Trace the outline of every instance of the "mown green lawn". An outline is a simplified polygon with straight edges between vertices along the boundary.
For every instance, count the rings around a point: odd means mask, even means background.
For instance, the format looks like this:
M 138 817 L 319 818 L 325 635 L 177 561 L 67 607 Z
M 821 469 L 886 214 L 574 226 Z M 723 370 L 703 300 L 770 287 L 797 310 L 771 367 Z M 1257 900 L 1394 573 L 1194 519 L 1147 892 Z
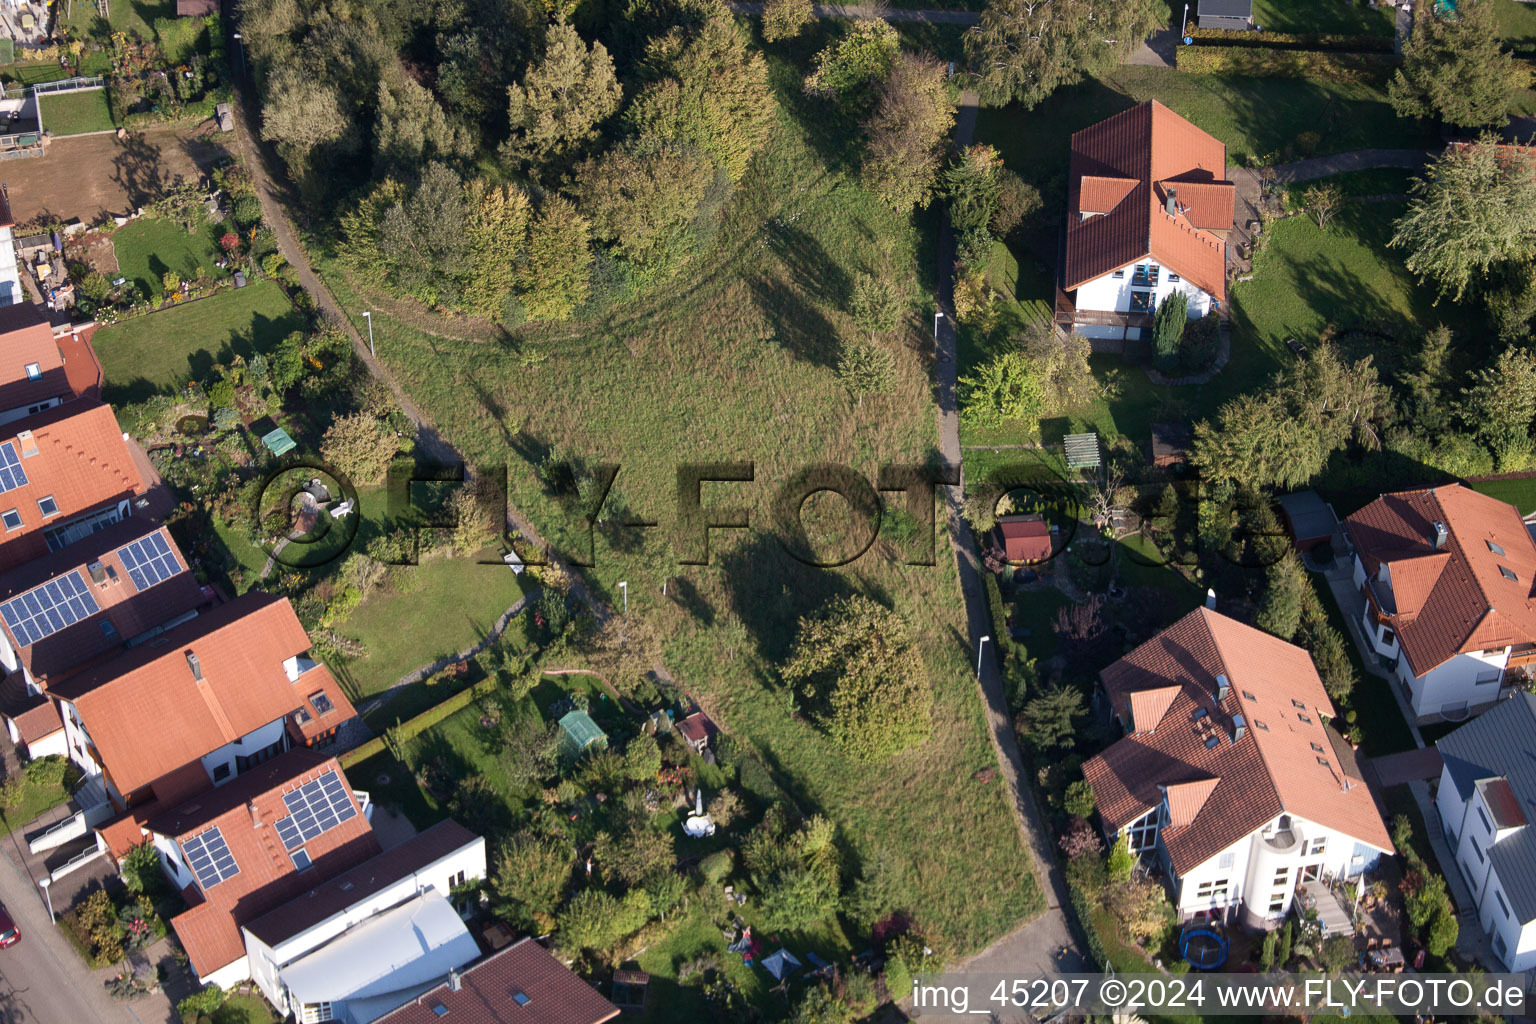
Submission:
M 205 222 L 194 232 L 190 234 L 172 220 L 147 217 L 132 222 L 115 231 L 112 238 L 121 276 L 145 295 L 164 297 L 163 278 L 167 272 L 174 272 L 182 278 L 195 278 L 200 271 L 218 278 L 229 276 L 214 265 L 220 255 L 214 226 Z
M 415 568 L 418 587 L 408 593 L 378 593 L 362 603 L 338 629 L 364 642 L 367 656 L 350 662 L 342 669 L 359 693 L 365 695 L 381 691 L 412 670 L 470 646 L 488 634 L 504 611 L 523 594 L 523 579 L 498 562 L 479 565 L 472 556 L 428 558 Z M 494 560 L 496 552 L 486 552 L 482 557 Z
M 236 354 L 249 355 L 269 351 L 290 333 L 303 329 L 303 319 L 293 308 L 282 288 L 272 281 L 258 281 L 242 289 L 227 289 L 177 308 L 142 316 L 100 329 L 92 340 L 105 372 L 104 400 L 115 403 L 139 402 L 153 394 L 172 391 L 187 380 L 204 378 L 215 362 L 225 363 Z
M 279 1019 L 261 996 L 253 992 L 250 996 L 233 993 L 228 995 L 223 1005 L 211 1015 L 212 1024 L 271 1024 Z
M 928 372 L 930 299 L 920 293 L 931 240 L 863 192 L 845 144 L 851 130 L 828 105 L 804 97 L 798 76 L 780 75 L 787 113 L 725 214 L 713 249 L 673 283 L 590 321 L 515 331 L 437 317 L 364 294 L 330 262 L 320 264 L 344 309 L 372 309 L 378 354 L 460 450 L 476 462 L 509 462 L 512 501 L 566 552 L 586 553 L 586 532 L 579 517 L 546 492 L 532 468 L 555 446 L 586 463 L 615 462 L 621 468 L 608 503 L 660 524 L 656 529 L 599 530 L 588 584 L 617 607 L 620 581 L 628 582 L 629 611 L 660 637 L 667 667 L 729 730 L 755 747 L 806 810 L 832 817 L 854 860 L 883 859 L 912 915 L 959 950 L 979 949 L 1043 906 L 1002 789 L 976 780 L 974 774 L 997 763 L 983 726 L 953 558 L 935 536 L 935 565 L 906 566 L 883 543 L 841 570 L 811 567 L 789 556 L 775 531 L 771 501 L 778 488 L 808 462 L 840 462 L 872 479 L 880 464 L 925 461 L 938 438 Z M 775 677 L 802 616 L 818 613 L 835 595 L 874 594 L 908 618 L 934 686 L 933 726 L 930 740 L 876 770 L 851 770 L 845 753 L 793 708 Z M 895 395 L 852 402 L 833 373 L 840 341 L 856 333 L 845 309 L 853 275 L 861 271 L 888 273 L 911 288 L 915 309 L 906 327 L 881 341 L 896 354 L 899 382 Z M 710 530 L 710 565 L 679 564 L 698 542 L 676 539 L 678 466 L 704 460 L 753 461 L 753 483 L 704 485 L 704 501 L 751 507 L 753 531 Z M 438 622 L 402 615 L 377 632 L 437 634 Z M 452 594 L 456 614 L 482 625 L 495 616 L 464 614 L 464 597 L 480 584 L 465 579 Z
M 148 42 L 157 39 L 152 24 L 157 19 L 177 17 L 174 0 L 136 0 L 126 3 L 116 0 L 108 4 L 109 18 L 103 19 L 100 13 L 100 0 L 73 0 L 67 24 L 86 37 L 104 41 L 112 31 L 122 31 L 137 35 Z
M 23 783 L 14 801 L 0 805 L 0 834 L 4 834 L 29 823 L 45 812 L 65 802 L 70 794 L 61 786 L 44 786 L 27 781 Z
M 1536 478 L 1473 481 L 1468 485 L 1474 490 L 1514 505 L 1523 516 L 1536 512 Z
M 42 97 L 41 110 L 43 129 L 55 136 L 67 136 L 92 132 L 112 130 L 115 126 L 112 120 L 104 88 L 66 93 L 46 94 Z
M 1391 35 L 1394 31 L 1395 19 L 1393 9 L 1383 6 L 1373 9 L 1365 3 L 1350 0 L 1255 0 L 1253 7 L 1254 23 L 1266 31 L 1292 33 L 1314 33 L 1348 35 Z
M 1528 56 L 1536 54 L 1536 4 L 1526 3 L 1515 0 L 1487 0 L 1493 4 L 1500 33 L 1506 44 L 1517 53 Z

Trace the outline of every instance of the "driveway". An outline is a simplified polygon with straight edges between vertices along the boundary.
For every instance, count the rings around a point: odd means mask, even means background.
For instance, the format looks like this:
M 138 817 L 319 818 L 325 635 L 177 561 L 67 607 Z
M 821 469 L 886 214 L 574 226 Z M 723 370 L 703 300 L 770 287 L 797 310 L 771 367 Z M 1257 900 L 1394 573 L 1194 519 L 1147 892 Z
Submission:
M 7 1024 L 145 1024 L 159 1017 L 141 1018 L 125 1004 L 112 1000 L 80 959 L 58 928 L 52 925 L 38 890 L 11 859 L 19 844 L 16 836 L 3 837 L 8 856 L 0 856 L 0 900 L 23 931 L 23 940 L 15 946 L 0 951 L 0 1020 Z

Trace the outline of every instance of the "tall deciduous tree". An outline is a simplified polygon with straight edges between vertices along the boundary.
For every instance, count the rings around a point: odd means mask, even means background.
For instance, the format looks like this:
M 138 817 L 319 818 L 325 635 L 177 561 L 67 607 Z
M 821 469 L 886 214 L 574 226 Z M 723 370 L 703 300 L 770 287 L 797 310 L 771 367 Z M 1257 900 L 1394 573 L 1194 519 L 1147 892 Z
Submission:
M 524 247 L 530 216 L 529 197 L 521 190 L 511 185 L 492 185 L 478 179 L 467 184 L 465 191 L 467 251 L 463 261 L 465 278 L 462 290 L 464 308 L 471 313 L 493 319 L 500 317 L 505 311 L 507 297 L 513 289 L 516 278 L 516 261 L 512 256 Z
M 931 57 L 904 53 L 877 89 L 876 109 L 865 122 L 866 153 L 862 169 L 863 184 L 894 209 L 904 212 L 926 205 L 933 192 L 949 132 L 954 124 L 954 111 L 945 88 L 944 66 Z
M 1417 275 L 1435 282 L 1443 294 L 1458 300 L 1470 290 L 1480 288 L 1493 272 L 1529 263 L 1536 255 L 1536 163 L 1525 149 L 1500 146 L 1495 136 L 1486 135 L 1476 144 L 1451 146 L 1427 167 L 1423 175 L 1410 186 L 1413 197 L 1404 216 L 1397 223 L 1391 246 L 1407 250 L 1406 266 Z
M 1503 351 L 1493 365 L 1471 373 L 1472 384 L 1463 391 L 1462 415 L 1476 434 L 1494 453 L 1501 465 L 1515 461 L 1532 450 L 1530 431 L 1536 413 L 1536 355 L 1524 349 L 1511 347 Z
M 592 259 L 589 223 L 569 200 L 552 194 L 544 202 L 530 228 L 527 249 L 518 270 L 518 281 L 524 308 L 531 319 L 566 320 L 586 298 L 589 286 L 588 272 Z
M 278 70 L 269 81 L 266 100 L 263 106 L 262 137 L 278 146 L 285 160 L 305 169 L 316 149 L 324 145 L 331 145 L 350 152 L 357 148 L 358 141 L 355 123 L 342 109 L 341 98 L 335 89 L 294 67 L 286 67 Z
M 600 42 L 588 46 L 572 26 L 560 21 L 550 27 L 544 56 L 529 67 L 521 84 L 508 87 L 508 112 L 513 135 L 502 147 L 505 157 L 547 167 L 574 154 L 596 137 L 600 123 L 618 110 L 623 95 L 610 55 Z
M 871 599 L 860 596 L 836 600 L 822 616 L 802 618 L 793 650 L 781 673 L 783 679 L 810 708 L 812 714 L 846 752 L 859 761 L 881 762 L 922 741 L 929 733 L 932 696 L 927 671 L 901 616 Z
M 1308 187 L 1302 194 L 1302 205 L 1309 215 L 1313 217 L 1320 229 L 1325 229 L 1343 204 L 1343 192 L 1336 183 Z
M 379 245 L 400 287 L 428 302 L 456 302 L 458 298 L 457 274 L 466 248 L 466 208 L 463 184 L 457 173 L 441 163 L 430 163 L 423 172 L 417 186 L 383 212 L 378 231 Z
M 463 159 L 473 151 L 471 134 L 451 120 L 428 90 L 402 73 L 393 81 L 380 83 L 378 90 L 378 110 L 375 135 L 375 173 L 381 176 L 414 172 L 425 162 L 433 160 L 447 161 Z
M 764 6 L 762 21 L 762 31 L 764 40 L 770 42 L 798 36 L 813 17 L 813 7 L 812 0 L 767 0 Z
M 676 28 L 649 43 L 641 70 L 650 81 L 624 114 L 632 130 L 645 145 L 679 144 L 705 152 L 733 183 L 740 180 L 753 156 L 765 145 L 776 105 L 768 83 L 768 67 L 761 54 L 750 48 L 744 31 L 731 17 L 717 13 L 696 29 Z
M 813 94 L 841 99 L 858 99 L 867 96 L 873 84 L 883 79 L 897 62 L 900 54 L 899 37 L 892 26 L 880 19 L 853 21 L 842 36 L 827 45 L 815 58 L 815 66 L 804 82 L 806 91 Z
M 615 250 L 632 264 L 642 277 L 664 276 L 677 271 L 689 260 L 695 248 L 693 221 L 715 176 L 710 162 L 695 150 L 665 146 L 644 153 L 633 147 L 618 147 L 582 164 L 577 173 L 577 196 L 582 211 L 590 220 L 595 238 L 614 243 Z
M 1503 49 L 1493 2 L 1474 2 L 1461 5 L 1454 17 L 1441 17 L 1431 12 L 1429 0 L 1421 0 L 1415 13 L 1412 33 L 1403 48 L 1403 63 L 1389 84 L 1389 98 L 1400 117 L 1436 117 L 1464 129 L 1504 124 L 1510 100 L 1528 81 L 1528 73 L 1515 61 L 1511 52 Z
M 967 31 L 964 41 L 966 55 L 977 76 L 981 101 L 998 106 L 1012 101 L 1030 109 L 1061 86 L 1075 84 L 1086 73 L 1118 63 L 1169 17 L 1162 0 L 993 0 L 984 10 L 978 24 Z

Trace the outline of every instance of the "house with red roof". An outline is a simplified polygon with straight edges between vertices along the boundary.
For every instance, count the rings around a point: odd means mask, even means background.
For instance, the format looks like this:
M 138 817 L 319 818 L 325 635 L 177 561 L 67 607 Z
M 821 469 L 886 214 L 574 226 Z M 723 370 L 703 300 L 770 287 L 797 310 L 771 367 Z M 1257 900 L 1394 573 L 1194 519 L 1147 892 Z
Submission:
M 297 896 L 320 879 L 331 877 L 381 852 L 370 822 L 372 808 L 367 794 L 353 791 L 335 758 L 303 747 L 281 754 L 222 787 L 211 789 L 171 808 L 150 807 L 116 840 L 120 847 L 133 831 L 129 845 L 152 842 L 166 875 L 182 893 L 190 907 L 170 921 L 201 981 L 227 985 L 250 977 L 241 926 Z
M 1307 651 L 1206 608 L 1196 609 L 1103 671 L 1099 685 L 1125 735 L 1083 765 L 1105 830 L 1112 840 L 1126 833 L 1132 852 L 1161 866 L 1181 918 L 1236 919 L 1251 927 L 1265 927 L 1289 911 L 1299 886 L 1335 878 L 1358 877 L 1393 847 L 1350 744 L 1326 722 L 1336 713 Z
M 311 658 L 311 643 L 287 599 L 252 592 L 199 615 L 113 657 L 55 681 L 43 680 L 43 693 L 60 706 L 71 758 L 90 776 L 100 776 L 113 805 L 123 810 L 151 803 L 173 805 L 222 784 L 295 746 L 324 746 L 356 712 L 327 668 Z
M 1072 135 L 1070 152 L 1067 224 L 1055 305 L 1055 322 L 1089 338 L 1138 339 L 1148 337 L 1156 307 L 1176 292 L 1188 298 L 1190 318 L 1201 317 L 1225 301 L 1227 237 L 1234 224 L 1235 186 L 1227 179 L 1225 145 L 1153 99 Z
M 93 532 L 130 516 L 133 503 L 146 489 L 110 406 L 83 398 L 10 423 L 0 434 L 0 572 L 16 568 L 89 536 Z
M 12 741 L 32 758 L 69 752 L 58 706 L 45 697 L 45 685 L 113 656 L 191 618 L 213 602 L 213 594 L 199 584 L 167 528 L 135 517 L 106 527 L 82 541 L 0 575 L 0 666 L 6 674 L 0 680 L 0 713 Z
M 1491 705 L 1512 681 L 1529 676 L 1536 661 L 1536 545 L 1515 507 L 1459 485 L 1385 494 L 1345 519 L 1342 527 L 1354 551 L 1354 582 L 1366 602 L 1358 625 L 1377 656 L 1392 668 L 1416 716 L 1422 721 L 1463 718 Z
M 1052 556 L 1053 544 L 1049 525 L 1041 514 L 1001 515 L 997 520 L 1007 562 L 1018 564 L 1033 564 L 1047 561 Z
M 98 398 L 103 371 L 85 332 L 62 327 L 57 334 L 45 315 L 28 301 L 0 307 L 0 425 L 40 413 L 77 397 Z
M 531 938 L 525 938 L 456 973 L 444 983 L 378 1019 L 374 1024 L 488 1024 L 602 1024 L 619 1016 L 621 1011 Z

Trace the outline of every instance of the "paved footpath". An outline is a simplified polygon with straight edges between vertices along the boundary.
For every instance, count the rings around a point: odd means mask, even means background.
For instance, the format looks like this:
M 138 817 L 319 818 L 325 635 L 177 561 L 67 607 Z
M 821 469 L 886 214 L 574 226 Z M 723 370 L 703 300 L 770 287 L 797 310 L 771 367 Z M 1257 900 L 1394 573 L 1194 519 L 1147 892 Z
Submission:
M 989 972 L 1023 971 L 1034 972 L 1089 970 L 1087 958 L 1077 951 L 1066 913 L 1070 899 L 1045 822 L 1035 801 L 1012 724 L 993 643 L 984 647 L 978 686 L 984 705 L 986 725 L 999 765 L 1001 782 L 1008 788 L 1020 833 L 1047 908 L 1040 916 L 953 969 Z M 952 298 L 955 239 L 947 221 L 939 239 L 939 302 L 942 313 L 936 339 L 936 368 L 941 452 L 946 464 L 958 470 L 961 464 L 956 395 L 957 339 L 954 327 Z M 952 547 L 956 558 L 972 648 L 993 631 L 982 576 L 983 571 L 971 530 L 959 514 L 962 487 L 943 487 Z M 955 147 L 967 145 L 974 134 L 978 101 L 975 92 L 962 94 L 955 132 Z
M 1438 151 L 1427 149 L 1364 149 L 1277 165 L 1271 168 L 1280 182 L 1296 182 L 1319 179 L 1347 172 L 1381 168 L 1416 170 L 1425 165 Z

